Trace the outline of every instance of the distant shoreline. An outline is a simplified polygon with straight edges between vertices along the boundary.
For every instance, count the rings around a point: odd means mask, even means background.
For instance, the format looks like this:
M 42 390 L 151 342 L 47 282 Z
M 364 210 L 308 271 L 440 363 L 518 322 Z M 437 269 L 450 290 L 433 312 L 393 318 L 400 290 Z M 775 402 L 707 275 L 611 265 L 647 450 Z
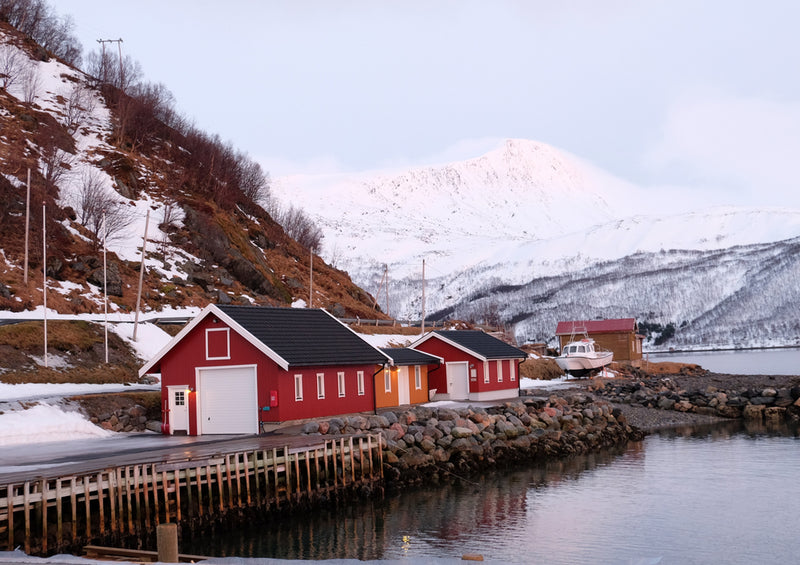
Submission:
M 800 349 L 800 344 L 794 345 L 783 345 L 769 346 L 747 347 L 726 347 L 703 349 L 679 349 L 652 351 L 647 351 L 643 352 L 643 355 L 665 355 L 689 353 L 702 353 L 725 352 L 739 352 L 765 350 L 790 349 Z

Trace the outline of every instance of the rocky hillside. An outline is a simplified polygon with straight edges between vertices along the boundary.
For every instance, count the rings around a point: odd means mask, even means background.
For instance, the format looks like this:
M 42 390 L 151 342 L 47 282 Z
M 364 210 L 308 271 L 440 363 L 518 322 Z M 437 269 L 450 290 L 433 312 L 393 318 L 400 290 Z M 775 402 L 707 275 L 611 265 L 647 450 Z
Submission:
M 90 74 L 69 66 L 6 22 L 0 21 L 0 202 L 0 310 L 30 310 L 41 304 L 44 260 L 48 278 L 48 307 L 63 313 L 99 312 L 102 301 L 103 233 L 107 233 L 108 260 L 107 275 L 111 311 L 127 312 L 135 308 L 143 234 L 148 226 L 142 301 L 144 310 L 230 302 L 285 305 L 310 298 L 312 252 L 292 239 L 261 205 L 269 201 L 269 175 L 242 152 L 189 124 L 175 109 L 169 92 L 161 85 L 152 85 L 126 74 L 130 61 L 123 61 L 116 77 L 117 60 L 96 62 Z M 373 309 L 373 299 L 351 281 L 348 275 L 313 256 L 313 305 L 343 316 L 383 317 Z M 27 174 L 30 178 L 28 281 L 24 281 Z

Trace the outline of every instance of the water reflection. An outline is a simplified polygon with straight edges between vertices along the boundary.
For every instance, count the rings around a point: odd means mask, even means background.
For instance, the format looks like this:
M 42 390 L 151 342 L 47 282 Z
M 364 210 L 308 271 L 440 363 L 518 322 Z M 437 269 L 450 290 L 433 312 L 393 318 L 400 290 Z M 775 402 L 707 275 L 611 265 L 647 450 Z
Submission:
M 477 540 L 487 541 L 487 535 L 524 521 L 530 509 L 528 495 L 531 489 L 577 481 L 582 473 L 608 464 L 627 451 L 629 457 L 643 456 L 643 448 L 640 443 L 633 446 L 611 449 L 562 461 L 551 461 L 525 468 L 517 467 L 437 486 L 408 489 L 380 500 L 365 501 L 310 511 L 301 516 L 289 516 L 215 535 L 183 540 L 195 553 L 218 556 L 240 556 L 291 559 L 315 559 L 354 558 L 364 560 L 395 558 L 411 555 L 460 557 Z M 485 544 L 476 548 L 480 552 L 486 549 Z
M 800 485 L 794 478 L 800 463 L 797 427 L 736 423 L 661 431 L 623 449 L 609 450 L 561 461 L 511 468 L 471 480 L 460 480 L 451 484 L 410 489 L 387 498 L 309 512 L 304 516 L 286 517 L 202 540 L 188 541 L 194 552 L 207 555 L 304 559 L 354 558 L 364 560 L 458 557 L 465 553 L 480 553 L 496 563 L 719 563 L 792 562 L 797 551 L 794 543 Z

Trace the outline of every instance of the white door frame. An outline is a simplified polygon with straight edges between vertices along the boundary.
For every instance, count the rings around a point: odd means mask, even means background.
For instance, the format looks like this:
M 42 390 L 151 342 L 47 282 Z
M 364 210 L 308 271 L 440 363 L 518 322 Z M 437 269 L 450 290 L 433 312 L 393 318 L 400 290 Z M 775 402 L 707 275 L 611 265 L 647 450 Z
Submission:
M 410 404 L 409 366 L 400 366 L 397 371 L 398 385 L 398 404 L 399 406 Z
M 169 431 L 170 435 L 174 434 L 176 430 L 183 431 L 189 434 L 189 412 L 188 407 L 190 389 L 188 385 L 172 385 L 167 387 L 168 395 L 169 425 Z M 183 404 L 176 404 L 176 397 L 182 396 Z
M 450 362 L 446 363 L 447 389 L 448 396 L 452 400 L 468 400 L 470 388 L 469 383 L 469 362 L 466 361 Z M 461 370 L 456 371 L 457 368 L 463 370 L 463 374 Z

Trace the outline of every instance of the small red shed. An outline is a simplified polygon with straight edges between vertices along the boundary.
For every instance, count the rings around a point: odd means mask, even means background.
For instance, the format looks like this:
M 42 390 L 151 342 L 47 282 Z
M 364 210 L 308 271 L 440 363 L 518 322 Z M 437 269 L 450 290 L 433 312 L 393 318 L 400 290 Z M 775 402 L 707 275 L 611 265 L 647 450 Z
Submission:
M 165 346 L 156 356 L 140 369 L 139 374 L 161 373 L 164 433 L 188 435 L 258 433 L 262 424 L 369 411 L 375 408 L 374 381 L 375 367 L 390 363 L 390 359 L 324 310 L 211 304 L 207 307 Z
M 476 401 L 505 399 L 519 396 L 519 364 L 527 358 L 527 353 L 497 338 L 479 330 L 441 330 L 428 333 L 414 343 L 410 347 L 441 358 L 445 366 L 445 371 L 430 372 L 428 380 L 428 385 L 431 391 L 436 390 L 433 400 L 469 400 Z

